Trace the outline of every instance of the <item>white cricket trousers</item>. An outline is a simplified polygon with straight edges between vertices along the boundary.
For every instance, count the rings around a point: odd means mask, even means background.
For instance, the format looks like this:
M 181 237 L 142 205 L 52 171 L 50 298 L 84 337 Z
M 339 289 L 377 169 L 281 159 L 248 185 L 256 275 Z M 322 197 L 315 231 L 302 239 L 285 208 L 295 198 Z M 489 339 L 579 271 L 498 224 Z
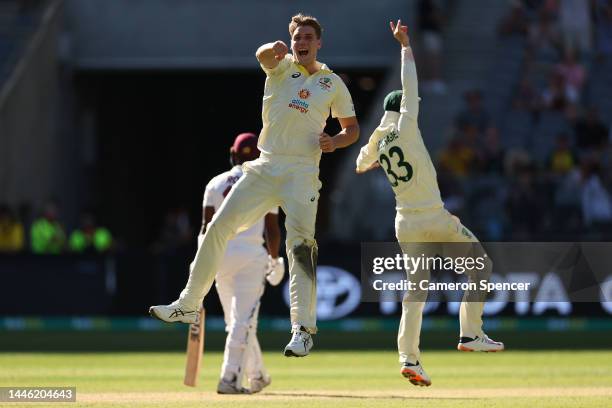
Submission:
M 179 299 L 180 303 L 186 307 L 196 309 L 210 289 L 229 240 L 237 233 L 249 227 L 266 214 L 273 207 L 280 206 L 286 214 L 286 245 L 289 265 L 290 285 L 290 312 L 292 327 L 303 326 L 311 333 L 316 333 L 316 274 L 317 246 L 314 238 L 317 207 L 321 184 L 318 178 L 318 158 L 307 158 L 298 156 L 270 155 L 263 154 L 258 160 L 243 163 L 244 174 L 233 187 L 208 226 L 202 242 L 197 251 L 187 284 Z
M 484 250 L 477 239 L 458 219 L 443 208 L 419 211 L 398 211 L 395 219 L 396 236 L 404 254 L 411 256 L 434 256 L 439 255 L 445 257 L 484 257 Z M 419 343 L 423 310 L 427 297 L 427 290 L 406 291 L 402 303 L 402 315 L 398 332 L 399 362 L 416 363 L 420 357 Z M 460 308 L 460 337 L 468 337 L 483 336 L 482 323 L 482 315 L 485 301 L 482 291 L 465 291 Z M 481 270 L 466 271 L 470 283 L 489 279 L 492 271 L 492 263 L 489 257 L 485 257 L 485 268 Z M 430 269 L 422 268 L 413 274 L 408 274 L 408 280 L 418 283 L 424 279 L 430 280 Z
M 268 257 L 264 248 L 257 243 L 231 241 L 229 244 L 216 276 L 216 287 L 223 309 L 227 335 L 221 377 L 229 380 L 242 369 L 248 378 L 259 378 L 264 370 L 262 354 L 256 334 L 260 300 L 264 290 Z

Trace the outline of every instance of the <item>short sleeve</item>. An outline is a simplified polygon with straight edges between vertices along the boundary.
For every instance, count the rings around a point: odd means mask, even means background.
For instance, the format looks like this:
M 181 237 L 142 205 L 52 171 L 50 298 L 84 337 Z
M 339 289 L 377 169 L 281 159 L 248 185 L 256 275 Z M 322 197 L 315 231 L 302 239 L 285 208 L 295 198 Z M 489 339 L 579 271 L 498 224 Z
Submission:
M 260 65 L 262 69 L 266 74 L 268 76 L 275 76 L 279 75 L 287 70 L 291 65 L 293 61 L 293 56 L 289 53 L 285 55 L 284 59 L 280 61 L 278 65 L 275 68 L 269 69 L 265 67 L 261 64 Z
M 337 78 L 338 84 L 336 90 L 336 94 L 331 106 L 331 113 L 334 118 L 344 118 L 351 117 L 355 116 L 355 112 L 353 103 L 352 98 L 348 89 L 343 81 L 339 77 Z
M 223 199 L 222 193 L 216 190 L 212 180 L 210 181 L 206 187 L 204 194 L 203 203 L 203 207 L 212 207 L 216 210 L 219 208 Z

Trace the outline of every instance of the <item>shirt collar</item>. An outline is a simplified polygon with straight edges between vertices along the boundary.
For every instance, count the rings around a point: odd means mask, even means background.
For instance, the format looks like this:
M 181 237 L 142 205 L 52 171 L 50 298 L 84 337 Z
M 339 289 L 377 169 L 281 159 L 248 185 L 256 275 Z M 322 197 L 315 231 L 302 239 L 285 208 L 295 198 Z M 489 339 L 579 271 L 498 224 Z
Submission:
M 292 60 L 293 64 L 297 66 L 298 70 L 310 76 L 311 75 L 315 75 L 320 73 L 323 74 L 330 74 L 334 72 L 324 63 L 317 61 L 320 65 L 320 69 L 316 72 L 312 74 L 308 73 L 308 72 L 305 67 L 301 65 L 296 61 L 294 57 L 292 57 Z

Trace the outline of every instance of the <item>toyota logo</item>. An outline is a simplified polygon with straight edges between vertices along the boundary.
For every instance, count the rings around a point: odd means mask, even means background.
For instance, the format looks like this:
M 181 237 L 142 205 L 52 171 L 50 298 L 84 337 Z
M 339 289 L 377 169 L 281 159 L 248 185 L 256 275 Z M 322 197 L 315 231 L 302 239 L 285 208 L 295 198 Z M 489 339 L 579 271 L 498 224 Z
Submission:
M 346 316 L 353 312 L 359 305 L 361 298 L 361 289 L 359 281 L 351 274 L 343 269 L 331 266 L 321 265 L 317 267 L 317 318 L 321 320 L 331 320 L 341 318 Z M 290 307 L 289 292 L 289 281 L 286 282 L 284 290 L 284 299 L 286 304 Z

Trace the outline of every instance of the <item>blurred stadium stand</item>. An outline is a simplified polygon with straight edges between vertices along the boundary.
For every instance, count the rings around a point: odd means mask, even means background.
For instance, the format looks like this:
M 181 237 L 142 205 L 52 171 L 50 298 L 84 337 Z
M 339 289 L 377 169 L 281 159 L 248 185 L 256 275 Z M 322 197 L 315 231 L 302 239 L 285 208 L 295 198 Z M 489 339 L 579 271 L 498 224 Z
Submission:
M 586 226 L 576 227 L 573 223 L 556 216 L 539 224 L 527 236 L 514 226 L 521 223 L 508 214 L 507 196 L 512 192 L 515 176 L 512 171 L 516 164 L 533 166 L 535 173 L 534 182 L 539 186 L 538 201 L 551 214 L 564 213 L 581 214 L 579 201 L 565 208 L 549 196 L 564 194 L 562 187 L 568 180 L 550 179 L 550 158 L 560 133 L 567 135 L 576 160 L 566 178 L 586 177 L 583 166 L 593 159 L 601 169 L 600 177 L 609 196 L 612 186 L 611 141 L 593 151 L 575 149 L 575 126 L 589 108 L 596 107 L 609 131 L 612 120 L 612 106 L 609 95 L 612 84 L 611 56 L 598 55 L 597 42 L 592 49 L 579 52 L 578 64 L 586 68 L 587 85 L 574 102 L 569 95 L 561 108 L 549 108 L 544 105 L 550 82 L 562 63 L 565 46 L 560 43 L 548 48 L 533 45 L 532 32 L 537 30 L 541 14 L 549 13 L 555 28 L 561 2 L 485 2 L 465 0 L 456 4 L 445 32 L 444 60 L 447 93 L 442 95 L 421 91 L 420 128 L 434 159 L 454 135 L 462 136 L 453 118 L 462 108 L 461 98 L 465 91 L 473 89 L 482 91 L 485 110 L 491 118 L 490 125 L 499 128 L 506 159 L 520 157 L 520 162 L 504 164 L 504 174 L 494 177 L 489 189 L 496 194 L 481 196 L 480 179 L 490 176 L 481 170 L 472 170 L 466 178 L 452 180 L 451 184 L 459 186 L 461 202 L 466 204 L 451 209 L 457 191 L 451 193 L 442 186 L 442 192 L 448 208 L 460 215 L 482 240 L 513 239 L 553 240 L 592 239 L 610 239 L 610 228 L 593 229 Z M 393 239 L 394 199 L 386 187 L 384 174 L 370 174 L 359 178 L 353 174 L 354 164 L 351 159 L 359 151 L 356 145 L 343 168 L 342 181 L 333 193 L 332 235 L 341 239 Z M 513 8 L 520 9 L 525 32 L 502 31 L 501 24 Z M 362 121 L 363 136 L 367 137 L 374 128 L 382 111 L 375 105 L 376 112 Z M 399 87 L 399 73 L 397 69 L 388 73 L 396 79 L 393 85 L 381 91 L 376 99 L 380 101 L 389 89 Z M 516 107 L 516 100 L 533 91 L 533 103 L 527 107 Z M 612 7 L 606 0 L 591 3 L 598 7 Z M 482 135 L 478 139 L 475 153 L 484 142 Z M 504 228 L 490 227 L 487 218 L 493 218 L 493 224 Z M 367 207 L 369 219 L 363 220 L 362 215 Z M 579 186 L 573 193 L 581 195 Z M 438 166 L 439 176 L 444 177 Z
M 324 27 L 323 42 L 320 58 L 333 69 L 363 67 L 387 67 L 395 44 L 387 40 L 386 24 L 391 16 L 405 16 L 409 1 L 380 0 L 376 2 L 343 0 L 325 1 L 321 0 L 295 1 L 262 0 L 254 2 L 207 0 L 149 0 L 145 2 L 127 2 L 119 0 L 66 0 L 66 10 L 68 25 L 73 44 L 72 60 L 77 67 L 88 69 L 188 69 L 259 69 L 254 54 L 256 48 L 264 42 L 279 38 L 288 41 L 287 22 L 299 9 L 316 16 Z
M 67 158 L 72 146 L 58 126 L 61 111 L 59 101 L 59 68 L 57 47 L 61 23 L 61 0 L 41 0 L 13 1 L 1 0 L 0 5 L 0 42 L 5 46 L 4 55 L 0 60 L 0 139 L 0 200 L 15 205 L 23 202 L 38 203 L 54 196 L 66 198 L 66 206 L 70 212 L 78 211 L 72 204 L 75 193 L 70 175 L 75 173 L 66 169 L 75 161 Z

